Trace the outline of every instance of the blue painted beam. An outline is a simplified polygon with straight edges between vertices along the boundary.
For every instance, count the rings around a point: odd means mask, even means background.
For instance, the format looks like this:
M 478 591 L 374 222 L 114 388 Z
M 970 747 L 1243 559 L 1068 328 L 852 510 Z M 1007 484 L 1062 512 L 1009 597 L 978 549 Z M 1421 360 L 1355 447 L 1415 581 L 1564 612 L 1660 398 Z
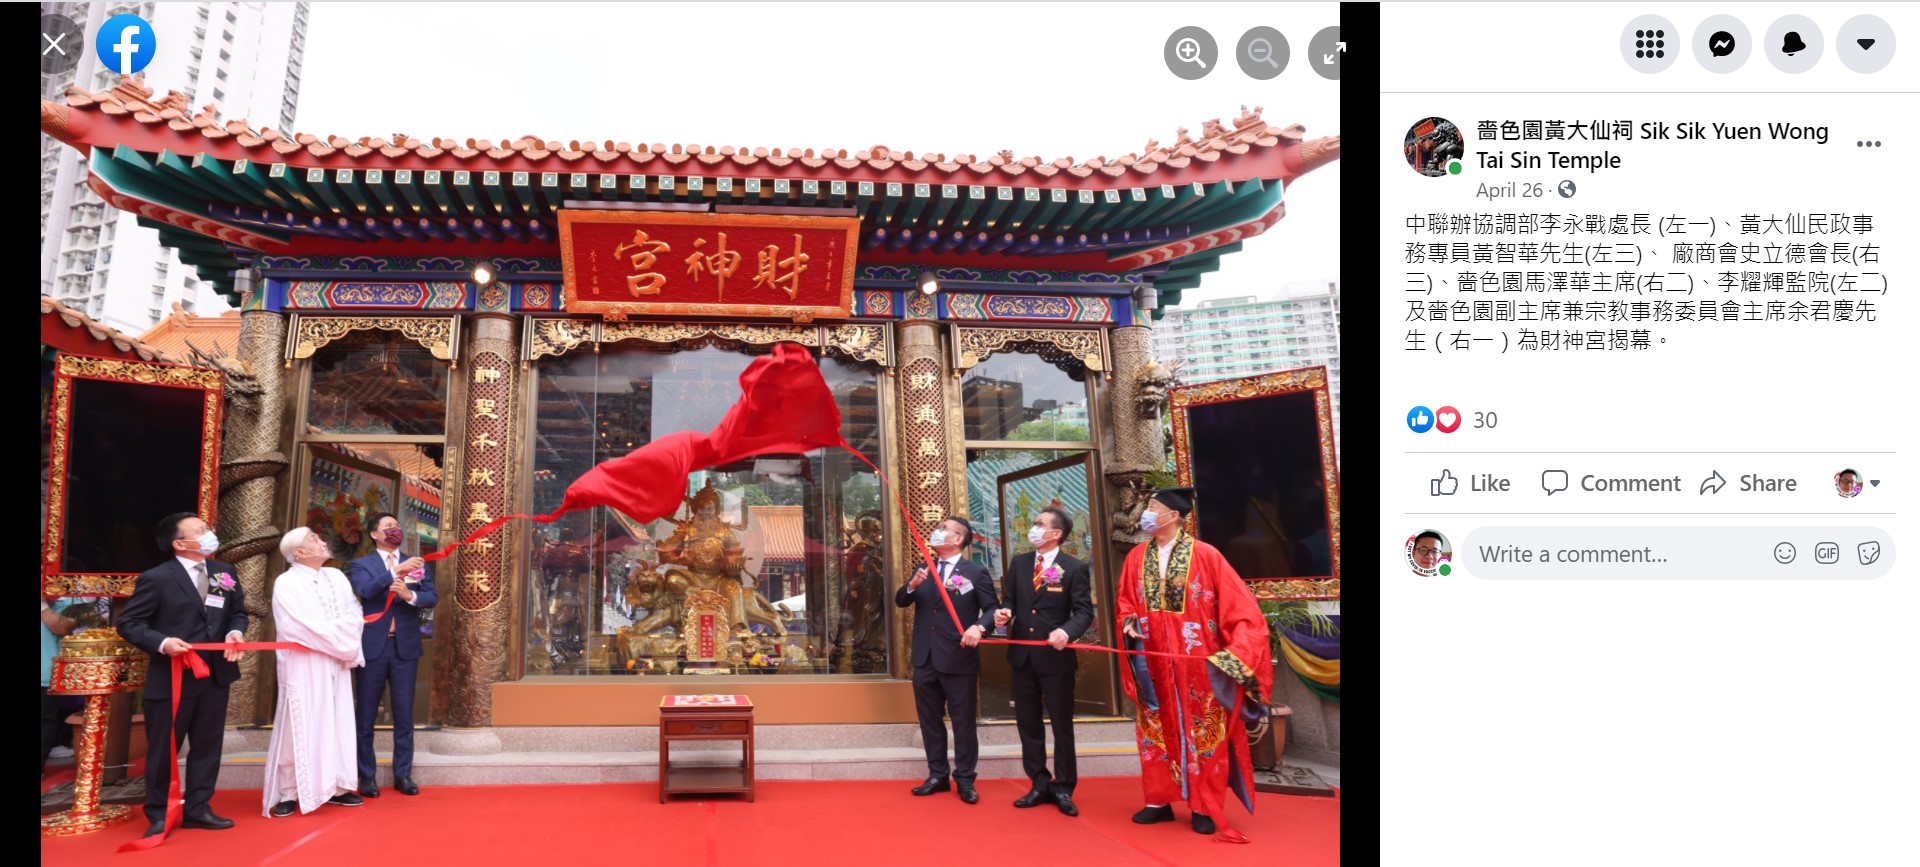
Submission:
M 900 229 L 895 232 L 892 237 L 888 239 L 886 246 L 887 250 L 892 251 L 897 251 L 904 247 L 914 239 L 914 233 L 909 229 Z

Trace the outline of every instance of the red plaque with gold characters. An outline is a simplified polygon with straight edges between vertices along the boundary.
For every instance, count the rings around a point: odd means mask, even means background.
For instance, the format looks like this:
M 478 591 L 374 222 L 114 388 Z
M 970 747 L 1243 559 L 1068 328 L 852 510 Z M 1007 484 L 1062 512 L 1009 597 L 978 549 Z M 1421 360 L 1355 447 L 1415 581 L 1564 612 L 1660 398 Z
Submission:
M 598 314 L 617 320 L 631 314 L 776 316 L 803 323 L 818 318 L 845 318 L 851 314 L 859 218 L 703 213 L 563 210 L 559 216 L 566 311 Z

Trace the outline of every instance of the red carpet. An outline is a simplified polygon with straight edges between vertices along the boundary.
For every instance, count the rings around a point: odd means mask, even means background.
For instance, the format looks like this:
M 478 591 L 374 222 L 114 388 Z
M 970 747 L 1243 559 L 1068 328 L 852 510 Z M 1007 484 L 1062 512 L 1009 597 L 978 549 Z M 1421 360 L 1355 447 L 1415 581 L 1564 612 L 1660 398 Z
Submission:
M 982 803 L 968 807 L 953 793 L 913 798 L 902 781 L 761 782 L 755 804 L 733 796 L 677 796 L 660 805 L 655 783 L 497 787 L 434 787 L 411 799 L 389 789 L 360 808 L 325 806 L 314 813 L 274 820 L 261 816 L 259 791 L 222 790 L 213 797 L 214 811 L 238 822 L 226 831 L 181 830 L 151 852 L 116 855 L 114 849 L 145 831 L 141 820 L 90 836 L 41 841 L 43 865 L 223 865 L 337 865 L 362 863 L 374 852 L 397 853 L 406 862 L 493 865 L 640 863 L 698 867 L 783 863 L 933 867 L 1014 861 L 1053 864 L 1331 867 L 1338 864 L 1339 799 L 1260 795 L 1253 818 L 1235 808 L 1230 820 L 1253 840 L 1248 846 L 1219 843 L 1191 832 L 1184 805 L 1176 806 L 1178 822 L 1136 826 L 1129 818 L 1141 805 L 1137 778 L 1082 779 L 1075 796 L 1082 816 L 1066 818 L 1050 805 L 1019 811 L 1010 803 L 1027 789 L 1025 780 L 981 780 Z

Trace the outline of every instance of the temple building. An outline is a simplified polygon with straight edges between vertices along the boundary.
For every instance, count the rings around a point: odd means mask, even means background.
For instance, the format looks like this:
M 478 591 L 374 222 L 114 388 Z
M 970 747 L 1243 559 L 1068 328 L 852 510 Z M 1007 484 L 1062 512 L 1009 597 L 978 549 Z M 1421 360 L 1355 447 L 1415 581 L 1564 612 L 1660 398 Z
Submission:
M 1117 158 L 1086 159 L 831 148 L 756 148 L 705 144 L 318 136 L 255 128 L 126 76 L 109 92 L 74 91 L 42 105 L 42 130 L 84 157 L 90 190 L 157 231 L 203 282 L 238 306 L 237 323 L 196 333 L 194 317 L 168 317 L 146 339 L 166 347 L 154 358 L 219 370 L 226 393 L 216 528 L 246 587 L 256 641 L 270 638 L 268 578 L 285 568 L 270 542 L 295 525 L 319 530 L 345 559 L 372 550 L 366 524 L 377 511 L 399 515 L 410 552 L 430 552 L 501 515 L 552 512 L 568 484 L 594 466 L 674 432 L 711 429 L 736 398 L 741 370 L 781 341 L 812 351 L 842 411 L 845 440 L 886 471 L 916 522 L 964 514 L 975 526 L 974 555 L 997 577 L 1024 547 L 1028 520 L 1050 504 L 1074 515 L 1067 550 L 1096 564 L 1096 640 L 1110 643 L 1112 590 L 1149 474 L 1165 467 L 1164 384 L 1152 382 L 1150 326 L 1157 311 L 1283 217 L 1288 184 L 1339 155 L 1339 141 L 1268 123 L 1256 107 Z M 425 722 L 453 727 L 628 725 L 649 719 L 662 693 L 749 685 L 762 723 L 911 722 L 907 615 L 889 601 L 913 562 L 902 520 L 881 480 L 851 454 L 770 455 L 694 473 L 679 513 L 649 524 L 600 508 L 545 524 L 517 521 L 434 565 L 441 601 L 426 625 Z M 250 654 L 229 706 L 234 725 L 266 722 L 273 711 L 270 654 Z M 1107 654 L 1084 654 L 1079 706 L 1094 715 L 1121 711 L 1117 672 Z M 1006 692 L 1004 665 L 986 672 L 983 692 Z

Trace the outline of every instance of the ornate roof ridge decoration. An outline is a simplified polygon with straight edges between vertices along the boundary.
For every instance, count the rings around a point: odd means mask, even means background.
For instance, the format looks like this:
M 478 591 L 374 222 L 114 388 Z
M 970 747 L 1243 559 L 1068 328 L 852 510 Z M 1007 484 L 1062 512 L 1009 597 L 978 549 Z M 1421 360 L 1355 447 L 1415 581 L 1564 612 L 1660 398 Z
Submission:
M 597 353 L 601 344 L 635 341 L 664 345 L 707 340 L 735 341 L 751 345 L 768 345 L 788 341 L 858 361 L 892 366 L 890 329 L 884 324 L 854 323 L 834 325 L 800 325 L 712 322 L 675 323 L 671 322 L 599 321 L 579 318 L 531 317 L 523 352 L 523 366 L 544 357 L 559 357 L 589 342 Z
M 842 148 L 773 148 L 652 142 L 548 140 L 526 135 L 510 140 L 432 138 L 425 140 L 409 136 L 346 138 L 252 128 L 245 119 L 222 120 L 211 103 L 189 118 L 186 97 L 177 90 L 156 102 L 143 74 L 124 76 L 112 90 L 97 93 L 70 86 L 63 105 L 42 99 L 42 130 L 57 139 L 80 147 L 94 125 L 91 115 L 131 119 L 149 128 L 162 126 L 184 135 L 196 132 L 208 142 L 225 139 L 264 163 L 278 161 L 301 151 L 318 158 L 340 154 L 355 162 L 382 164 L 407 155 L 433 159 L 445 155 L 464 162 L 517 158 L 548 163 L 555 172 L 650 171 L 663 168 L 683 173 L 728 162 L 743 167 L 764 163 L 777 168 L 825 169 L 829 163 L 843 170 L 902 168 L 933 183 L 966 183 L 996 177 L 1005 182 L 1028 172 L 1048 179 L 1139 176 L 1280 148 L 1291 178 L 1338 157 L 1338 137 L 1307 141 L 1303 125 L 1275 126 L 1262 118 L 1262 106 L 1245 107 L 1229 124 L 1216 117 L 1203 122 L 1198 136 L 1179 126 L 1170 145 L 1150 138 L 1141 150 L 1110 159 L 1103 154 L 1089 159 L 1016 157 L 1010 149 L 989 155 L 899 151 L 880 143 L 855 151 Z
M 1026 346 L 1036 348 L 1043 358 L 1072 372 L 1068 364 L 1077 364 L 1085 370 L 1097 372 L 1110 377 L 1110 365 L 1106 363 L 1107 349 L 1102 329 L 1026 328 L 989 327 L 953 325 L 952 339 L 954 370 L 956 378 L 997 352 Z
M 54 314 L 68 327 L 85 330 L 94 340 L 111 343 L 118 351 L 135 353 L 142 361 L 191 366 L 190 360 L 176 357 L 153 345 L 97 321 L 82 312 L 43 294 L 40 298 L 40 310 L 43 315 Z
M 371 317 L 349 316 L 305 316 L 295 314 L 288 332 L 288 343 L 285 356 L 287 367 L 296 359 L 310 359 L 319 349 L 356 331 L 382 330 L 393 331 L 425 348 L 436 358 L 457 367 L 457 348 L 459 329 L 459 317 Z

